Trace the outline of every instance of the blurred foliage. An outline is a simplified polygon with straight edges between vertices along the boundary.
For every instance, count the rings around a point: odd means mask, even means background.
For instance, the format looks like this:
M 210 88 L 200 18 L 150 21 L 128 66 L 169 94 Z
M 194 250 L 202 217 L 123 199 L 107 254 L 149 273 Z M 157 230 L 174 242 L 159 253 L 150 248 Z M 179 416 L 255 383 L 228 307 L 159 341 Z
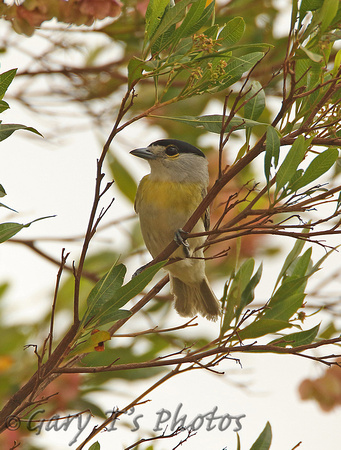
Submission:
M 33 68 L 18 70 L 17 78 L 29 79 L 29 87 L 12 95 L 25 107 L 39 114 L 43 113 L 36 101 L 38 97 L 57 98 L 63 103 L 73 102 L 83 109 L 84 117 L 104 133 L 112 126 L 114 111 L 118 111 L 127 84 L 133 93 L 131 109 L 127 109 L 125 120 L 132 120 L 157 105 L 144 123 L 147 144 L 149 127 L 159 126 L 165 136 L 185 140 L 203 148 L 209 159 L 212 185 L 218 176 L 219 156 L 214 147 L 199 145 L 201 137 L 210 132 L 221 138 L 230 133 L 229 149 L 222 155 L 224 172 L 247 155 L 254 142 L 265 136 L 263 194 L 257 201 L 251 224 L 268 225 L 261 212 L 278 210 L 281 215 L 283 205 L 291 208 L 326 191 L 317 180 L 334 166 L 337 177 L 338 145 L 326 144 L 327 149 L 312 155 L 312 139 L 340 138 L 340 84 L 336 85 L 335 92 L 323 103 L 333 79 L 339 75 L 341 55 L 335 43 L 340 37 L 341 8 L 338 1 L 322 0 L 293 2 L 291 41 L 288 45 L 289 21 L 282 37 L 277 31 L 284 15 L 275 4 L 266 0 L 196 1 L 181 0 L 173 4 L 166 1 L 110 0 L 25 0 L 19 5 L 0 4 L 0 13 L 24 42 L 39 29 L 40 38 L 51 43 L 49 51 L 40 56 L 32 53 Z M 265 305 L 247 315 L 248 308 L 257 300 L 256 289 L 262 277 L 262 265 L 256 264 L 253 257 L 257 250 L 265 252 L 263 235 L 244 232 L 229 241 L 215 242 L 206 255 L 213 258 L 208 269 L 209 277 L 224 280 L 223 313 L 221 320 L 220 344 L 236 346 L 242 338 L 248 343 L 268 337 L 268 344 L 280 348 L 308 345 L 318 339 L 327 339 L 338 334 L 337 326 L 331 326 L 319 334 L 319 324 L 307 330 L 303 325 L 306 314 L 307 280 L 320 269 L 326 257 L 313 263 L 311 248 L 303 248 L 309 227 L 301 221 L 302 232 L 284 262 Z M 151 267 L 124 285 L 125 265 L 113 265 L 119 258 L 119 251 L 104 251 L 86 257 L 79 296 L 82 321 L 71 349 L 70 358 L 89 352 L 81 362 L 88 367 L 107 365 L 118 359 L 120 364 L 155 360 L 162 354 L 181 351 L 189 345 L 180 329 L 161 334 L 153 330 L 140 336 L 141 322 L 133 319 L 131 336 L 117 336 L 114 343 L 108 336 L 108 324 L 131 315 L 122 307 L 144 289 L 162 265 Z M 1 319 L 0 326 L 3 338 L 0 345 L 0 397 L 2 401 L 17 391 L 36 369 L 37 361 L 32 343 L 48 334 L 50 319 L 49 313 L 41 321 L 29 326 L 9 326 Z M 121 378 L 129 382 L 156 377 L 164 368 L 149 367 L 144 369 L 81 375 L 63 375 L 49 384 L 41 394 L 41 399 L 51 396 L 46 407 L 46 416 L 58 411 L 91 409 L 94 414 L 104 417 L 104 412 L 87 398 L 88 393 L 105 389 L 109 380 Z M 211 223 L 225 226 L 240 214 L 239 227 L 249 225 L 242 211 L 256 199 L 260 189 L 249 181 L 263 177 L 248 163 L 217 195 L 211 207 Z M 301 387 L 302 398 L 316 398 L 326 411 L 339 404 L 339 367 L 335 366 L 317 381 L 305 380 Z M 130 168 L 116 147 L 108 156 L 107 164 L 119 190 L 132 205 L 137 184 Z M 171 306 L 168 296 L 159 295 L 143 309 L 143 323 L 164 326 Z M 55 315 L 59 318 L 72 316 L 72 300 L 74 293 L 74 277 L 72 272 L 64 280 L 58 292 Z M 136 225 L 127 226 L 129 240 L 119 260 L 127 264 L 131 256 L 141 253 L 143 245 Z M 281 102 L 291 78 L 297 97 L 283 113 L 280 124 L 270 125 L 274 119 L 273 103 Z M 15 74 L 13 70 L 0 75 L 0 113 L 9 107 L 2 99 Z M 31 224 L 0 224 L 0 241 L 4 241 Z M 271 428 L 268 423 L 251 449 L 270 448 Z M 18 124 L 0 124 L 0 141 L 20 128 L 36 133 L 34 129 Z M 210 340 L 199 332 L 190 336 L 195 350 L 210 345 Z M 13 36 L 7 35 L 1 44 L 2 50 L 20 49 Z M 312 111 L 317 112 L 312 119 L 315 125 L 295 135 L 303 123 L 309 122 Z M 235 113 L 222 134 L 224 115 L 231 111 Z M 231 249 L 222 259 L 213 257 L 226 249 L 227 242 Z M 35 95 L 30 90 L 42 80 L 44 84 Z M 339 220 L 340 200 L 331 219 Z M 91 44 L 91 35 L 101 38 L 101 44 Z M 57 62 L 61 49 L 68 63 Z M 291 145 L 290 150 L 283 153 L 282 145 Z M 1 297 L 7 290 L 4 283 L 0 288 Z M 0 197 L 6 195 L 5 189 L 0 185 Z M 294 137 L 283 144 L 280 139 Z M 76 52 L 81 58 L 71 57 Z

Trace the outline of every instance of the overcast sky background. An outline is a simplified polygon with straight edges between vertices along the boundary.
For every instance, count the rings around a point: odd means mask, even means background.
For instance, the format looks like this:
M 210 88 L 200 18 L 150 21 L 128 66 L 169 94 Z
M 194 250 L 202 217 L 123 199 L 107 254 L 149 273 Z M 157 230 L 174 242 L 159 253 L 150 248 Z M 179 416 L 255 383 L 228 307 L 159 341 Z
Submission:
M 246 416 L 241 419 L 242 428 L 239 432 L 243 449 L 249 449 L 268 421 L 273 425 L 273 450 L 290 450 L 302 440 L 301 450 L 321 449 L 338 450 L 341 438 L 340 409 L 328 414 L 322 412 L 314 402 L 301 402 L 296 388 L 304 378 L 320 376 L 325 367 L 301 358 L 288 356 L 240 354 L 242 368 L 233 361 L 226 361 L 218 367 L 226 374 L 219 376 L 203 371 L 197 371 L 176 377 L 146 397 L 152 401 L 137 408 L 135 413 L 126 419 L 128 427 L 118 424 L 118 430 L 100 434 L 99 439 L 104 448 L 120 448 L 137 440 L 139 432 L 132 432 L 134 418 L 139 413 L 141 429 L 151 430 L 156 424 L 159 410 L 163 408 L 174 414 L 178 405 L 182 403 L 181 415 L 188 414 L 187 424 L 196 417 L 218 407 L 216 415 Z M 19 238 L 30 238 L 38 236 L 59 237 L 83 234 L 86 226 L 93 197 L 96 165 L 101 143 L 108 135 L 99 135 L 98 130 L 82 126 L 81 131 L 72 135 L 63 134 L 63 129 L 79 125 L 79 112 L 74 104 L 54 106 L 66 113 L 62 115 L 41 117 L 30 113 L 10 98 L 23 81 L 19 79 L 13 82 L 6 98 L 12 109 L 1 115 L 4 123 L 14 122 L 32 126 L 43 132 L 49 128 L 57 130 L 60 136 L 57 141 L 17 132 L 1 144 L 0 182 L 9 194 L 2 200 L 20 213 L 15 214 L 3 209 L 1 221 L 27 222 L 41 216 L 56 215 L 54 218 L 39 222 L 19 233 Z M 50 309 L 57 268 L 21 246 L 8 243 L 0 247 L 0 282 L 11 281 L 11 290 L 7 293 L 3 312 L 9 323 L 24 323 Z M 146 145 L 163 135 L 157 127 L 146 132 L 146 124 L 140 123 L 126 130 L 112 147 L 130 161 L 137 181 L 148 171 L 147 165 L 129 156 L 128 151 L 137 146 Z M 226 431 L 213 430 L 207 433 L 203 427 L 182 447 L 189 450 L 201 448 L 219 450 L 236 448 L 236 435 L 233 421 Z M 108 412 L 114 405 L 125 406 L 132 398 L 132 391 L 138 395 L 152 383 L 140 382 L 131 384 L 115 380 L 109 393 L 95 395 L 97 400 Z M 68 432 L 48 432 L 44 437 L 45 446 L 51 450 L 64 449 L 77 432 L 77 426 L 71 427 Z M 283 261 L 270 259 L 265 261 L 264 273 L 269 273 L 268 278 L 263 280 L 257 292 L 260 297 L 266 297 Z M 106 221 L 132 213 L 132 207 L 113 187 L 112 194 L 116 199 Z M 26 68 L 26 60 L 15 51 L 0 55 L 1 72 L 17 67 L 21 71 Z M 57 242 L 48 244 L 46 248 L 58 258 L 64 245 L 71 253 L 69 261 L 78 258 L 79 246 Z M 114 249 L 124 234 L 112 236 L 110 230 L 95 242 L 95 248 L 112 245 Z M 218 326 L 198 317 L 199 328 L 193 330 L 193 337 L 202 329 L 215 336 Z M 37 35 L 29 39 L 17 37 L 33 51 L 39 52 L 42 42 Z M 154 448 L 171 449 L 179 441 L 176 437 L 171 441 L 163 440 Z M 325 266 L 327 271 L 334 270 L 339 261 L 338 255 L 332 255 Z M 93 418 L 78 440 L 77 444 L 88 435 L 96 422 Z M 319 319 L 315 315 L 305 323 L 306 329 L 316 325 Z M 315 248 L 314 261 L 323 255 L 323 249 Z M 286 240 L 280 243 L 285 251 L 294 244 Z M 174 313 L 169 326 L 179 324 L 179 317 Z M 213 142 L 218 143 L 218 136 L 209 136 Z M 222 286 L 214 286 L 218 294 Z M 129 274 L 137 267 L 129 267 Z M 36 442 L 42 444 L 41 436 Z M 6 26 L 0 32 L 6 33 Z M 100 241 L 105 237 L 109 242 Z

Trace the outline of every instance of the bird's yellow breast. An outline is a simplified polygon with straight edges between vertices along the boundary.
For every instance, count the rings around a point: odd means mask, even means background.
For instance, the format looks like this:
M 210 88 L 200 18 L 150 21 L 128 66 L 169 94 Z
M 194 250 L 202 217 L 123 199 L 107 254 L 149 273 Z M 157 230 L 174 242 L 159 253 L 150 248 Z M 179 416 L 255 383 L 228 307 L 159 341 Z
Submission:
M 172 210 L 176 212 L 191 213 L 193 212 L 202 200 L 203 190 L 203 186 L 193 183 L 176 183 L 168 181 L 151 180 L 149 174 L 141 180 L 137 193 L 135 205 L 136 212 L 140 212 L 141 207 L 151 207 L 162 210 L 167 209 L 168 211 Z
M 204 189 L 200 184 L 188 183 L 175 183 L 167 181 L 151 180 L 149 174 L 141 180 L 137 193 L 135 204 L 135 210 L 139 215 L 142 234 L 146 245 L 153 257 L 160 253 L 174 238 L 174 233 L 179 229 L 183 227 L 201 201 Z M 193 249 L 200 245 L 204 239 L 201 237 L 188 240 Z M 201 219 L 195 226 L 193 231 L 204 231 L 204 224 Z M 180 247 L 173 255 L 183 257 L 183 251 Z

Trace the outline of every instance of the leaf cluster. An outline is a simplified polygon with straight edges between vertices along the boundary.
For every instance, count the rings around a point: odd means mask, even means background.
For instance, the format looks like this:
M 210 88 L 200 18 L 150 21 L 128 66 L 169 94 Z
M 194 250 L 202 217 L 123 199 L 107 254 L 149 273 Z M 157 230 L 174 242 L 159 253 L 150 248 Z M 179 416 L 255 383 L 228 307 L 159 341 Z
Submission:
M 182 0 L 178 2 L 151 0 L 146 11 L 146 24 L 140 53 L 124 60 L 127 70 L 127 90 L 119 107 L 113 128 L 98 160 L 95 198 L 78 263 L 67 267 L 65 254 L 60 264 L 50 322 L 50 331 L 41 348 L 35 348 L 39 369 L 5 407 L 3 414 L 20 413 L 32 407 L 37 389 L 62 373 L 87 374 L 88 391 L 127 371 L 126 379 L 149 378 L 168 366 L 175 367 L 118 413 L 123 413 L 172 376 L 198 368 L 212 371 L 234 352 L 276 352 L 308 357 L 326 364 L 336 363 L 328 357 L 315 357 L 307 353 L 317 346 L 340 342 L 338 337 L 332 342 L 319 331 L 319 322 L 309 329 L 304 328 L 308 300 L 307 285 L 310 279 L 321 267 L 328 254 L 314 264 L 311 247 L 304 250 L 306 241 L 318 242 L 323 235 L 340 233 L 340 186 L 322 186 L 321 180 L 337 162 L 340 143 L 340 54 L 334 50 L 341 5 L 335 0 L 294 3 L 291 28 L 286 54 L 279 71 L 275 71 L 269 81 L 261 83 L 255 76 L 271 46 L 267 44 L 244 42 L 247 21 L 238 15 L 214 19 L 214 2 Z M 176 249 L 174 241 L 136 277 L 124 284 L 125 264 L 112 264 L 113 254 L 97 255 L 93 268 L 86 254 L 106 210 L 98 210 L 99 203 L 112 184 L 102 187 L 102 167 L 112 141 L 123 130 L 141 119 L 169 123 L 197 131 L 196 138 L 203 132 L 214 133 L 219 139 L 219 150 L 215 152 L 216 178 L 210 191 L 184 227 L 189 233 L 210 204 L 215 200 L 220 208 L 204 247 L 219 248 L 212 260 L 228 253 L 227 243 L 237 241 L 235 266 L 225 285 L 222 297 L 222 313 L 219 332 L 214 340 L 200 339 L 186 347 L 182 335 L 173 332 L 193 326 L 190 322 L 171 330 L 152 329 L 128 333 L 129 344 L 119 345 L 118 329 L 143 308 L 148 320 L 159 312 L 163 318 L 170 304 L 162 297 L 150 307 L 145 306 L 168 281 L 167 276 L 160 281 L 130 309 L 124 309 L 129 301 L 140 294 Z M 258 288 L 264 277 L 262 264 L 257 266 L 254 258 L 243 259 L 240 242 L 247 237 L 268 234 L 292 237 L 295 241 L 266 300 L 259 300 Z M 132 201 L 136 185 L 130 171 L 116 155 L 108 160 L 119 189 Z M 59 307 L 73 311 L 73 324 L 64 337 L 55 344 L 53 325 Z M 308 222 L 300 216 L 329 201 L 335 206 L 333 213 Z M 9 223 L 0 225 L 0 241 L 8 240 L 26 225 Z M 264 176 L 257 175 L 257 183 L 251 188 L 245 177 L 250 175 L 250 166 L 257 159 L 262 161 Z M 270 448 L 271 429 L 268 423 L 251 449 Z M 277 113 L 270 114 L 266 103 L 280 85 L 282 105 Z M 223 112 L 209 115 L 200 113 L 209 100 L 220 97 Z M 226 150 L 235 132 L 244 137 L 242 145 L 231 153 Z M 204 98 L 206 103 L 186 114 L 178 106 Z M 151 345 L 142 355 L 136 355 L 135 343 L 144 339 Z M 4 93 L 12 80 L 15 72 L 9 72 L 0 81 Z M 3 128 L 4 139 L 17 129 L 35 130 L 18 125 Z M 60 276 L 66 268 L 73 275 L 59 288 Z M 89 440 L 108 425 L 106 421 L 89 435 Z M 132 239 L 130 251 L 138 251 L 138 239 Z M 230 183 L 235 183 L 229 196 L 223 190 Z M 103 33 L 114 33 L 114 27 L 108 26 Z M 309 13 L 313 16 L 307 27 L 304 23 Z M 154 94 L 145 101 L 145 92 Z M 73 297 L 73 306 L 64 306 Z M 3 112 L 7 104 L 1 100 Z M 0 195 L 6 195 L 1 186 Z

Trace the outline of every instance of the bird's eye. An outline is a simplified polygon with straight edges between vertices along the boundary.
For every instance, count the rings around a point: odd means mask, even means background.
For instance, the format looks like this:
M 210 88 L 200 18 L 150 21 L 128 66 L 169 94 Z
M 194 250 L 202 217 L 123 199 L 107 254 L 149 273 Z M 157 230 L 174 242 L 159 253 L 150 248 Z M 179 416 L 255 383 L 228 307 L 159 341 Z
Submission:
M 175 156 L 179 154 L 177 147 L 171 145 L 166 148 L 165 153 L 169 156 Z

